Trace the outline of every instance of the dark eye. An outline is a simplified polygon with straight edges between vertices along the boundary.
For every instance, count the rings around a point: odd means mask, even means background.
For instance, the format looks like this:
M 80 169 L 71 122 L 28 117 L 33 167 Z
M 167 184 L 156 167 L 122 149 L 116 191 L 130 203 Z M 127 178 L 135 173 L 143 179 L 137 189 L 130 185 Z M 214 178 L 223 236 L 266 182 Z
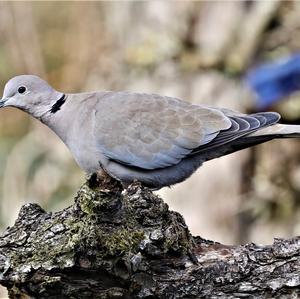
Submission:
M 18 89 L 18 93 L 22 94 L 26 91 L 26 87 L 22 86 L 21 85 Z

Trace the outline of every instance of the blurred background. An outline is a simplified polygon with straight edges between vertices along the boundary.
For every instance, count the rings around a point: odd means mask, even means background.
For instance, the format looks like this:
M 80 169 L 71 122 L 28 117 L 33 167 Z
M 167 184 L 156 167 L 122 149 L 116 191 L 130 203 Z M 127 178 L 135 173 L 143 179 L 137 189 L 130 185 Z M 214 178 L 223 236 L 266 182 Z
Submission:
M 297 54 L 300 50 L 300 1 L 212 1 L 204 2 L 180 1 L 118 2 L 0 2 L 0 89 L 2 90 L 7 80 L 18 74 L 37 74 L 51 83 L 56 89 L 67 92 L 75 92 L 97 90 L 123 90 L 155 93 L 178 97 L 194 103 L 204 103 L 247 112 L 273 110 L 280 112 L 285 123 L 300 123 L 300 63 Z M 158 192 L 172 208 L 183 215 L 193 234 L 227 244 L 238 244 L 248 242 L 271 243 L 274 237 L 289 237 L 300 233 L 300 140 L 276 140 L 271 142 L 209 162 L 185 182 Z M 14 109 L 7 108 L 0 111 L 0 219 L 1 231 L 13 223 L 21 206 L 27 202 L 37 202 L 45 209 L 54 211 L 69 206 L 76 191 L 85 180 L 84 173 L 80 170 L 63 144 L 50 130 L 24 113 Z

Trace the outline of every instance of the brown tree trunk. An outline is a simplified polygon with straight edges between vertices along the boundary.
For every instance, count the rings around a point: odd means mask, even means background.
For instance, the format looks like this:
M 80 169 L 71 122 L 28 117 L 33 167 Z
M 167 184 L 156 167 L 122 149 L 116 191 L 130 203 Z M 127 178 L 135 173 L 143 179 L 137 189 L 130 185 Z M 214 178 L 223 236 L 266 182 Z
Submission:
M 298 298 L 300 281 L 300 237 L 287 240 L 275 240 L 274 244 L 269 246 L 260 246 L 253 244 L 242 246 L 227 246 L 197 237 L 192 237 L 181 215 L 168 209 L 166 204 L 149 190 L 136 183 L 131 185 L 124 191 L 116 184 L 97 185 L 94 177 L 80 188 L 72 206 L 56 213 L 48 213 L 36 204 L 27 204 L 23 206 L 13 227 L 7 229 L 0 238 L 0 283 L 8 288 L 10 298 L 238 298 Z

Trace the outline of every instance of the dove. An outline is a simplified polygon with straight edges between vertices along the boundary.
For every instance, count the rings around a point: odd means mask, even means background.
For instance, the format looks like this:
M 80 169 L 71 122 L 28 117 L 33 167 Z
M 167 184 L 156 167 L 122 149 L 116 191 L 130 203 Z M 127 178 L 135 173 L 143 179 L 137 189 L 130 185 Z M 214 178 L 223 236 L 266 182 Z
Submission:
M 183 181 L 193 174 L 204 162 L 252 146 L 277 138 L 292 137 L 300 137 L 300 126 L 279 124 L 280 115 L 275 112 L 262 112 L 251 114 L 245 114 L 227 109 L 203 105 L 197 105 L 175 98 L 154 94 L 106 91 L 101 91 L 78 93 L 64 93 L 56 90 L 41 78 L 33 75 L 20 75 L 9 80 L 5 86 L 2 99 L 0 101 L 0 107 L 15 107 L 26 112 L 43 123 L 56 133 L 69 149 L 77 163 L 87 174 L 98 173 L 105 173 L 121 182 L 124 187 L 136 180 L 152 189 L 159 189 L 166 186 L 170 186 Z

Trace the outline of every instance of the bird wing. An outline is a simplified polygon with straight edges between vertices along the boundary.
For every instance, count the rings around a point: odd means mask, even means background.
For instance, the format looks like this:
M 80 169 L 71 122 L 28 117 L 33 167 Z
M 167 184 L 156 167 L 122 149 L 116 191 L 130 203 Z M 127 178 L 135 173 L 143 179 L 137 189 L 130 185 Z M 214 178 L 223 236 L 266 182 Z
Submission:
M 210 142 L 218 135 L 220 131 L 228 129 L 232 126 L 232 122 L 222 111 L 209 107 L 194 105 L 185 102 L 175 98 L 161 96 L 153 94 L 144 94 L 121 92 L 105 92 L 107 93 L 98 95 L 93 122 L 93 131 L 97 146 L 108 159 L 116 161 L 123 164 L 145 169 L 151 169 L 162 168 L 177 164 L 196 149 Z
M 221 109 L 230 120 L 232 124 L 230 128 L 222 131 L 210 142 L 195 149 L 188 156 L 200 155 L 203 161 L 205 161 L 231 153 L 248 147 L 254 145 L 273 139 L 269 129 L 269 135 L 263 136 L 267 132 L 265 128 L 272 126 L 278 122 L 280 118 L 279 114 L 275 112 L 261 112 L 247 115 L 226 109 Z M 275 135 L 276 131 L 272 134 Z

